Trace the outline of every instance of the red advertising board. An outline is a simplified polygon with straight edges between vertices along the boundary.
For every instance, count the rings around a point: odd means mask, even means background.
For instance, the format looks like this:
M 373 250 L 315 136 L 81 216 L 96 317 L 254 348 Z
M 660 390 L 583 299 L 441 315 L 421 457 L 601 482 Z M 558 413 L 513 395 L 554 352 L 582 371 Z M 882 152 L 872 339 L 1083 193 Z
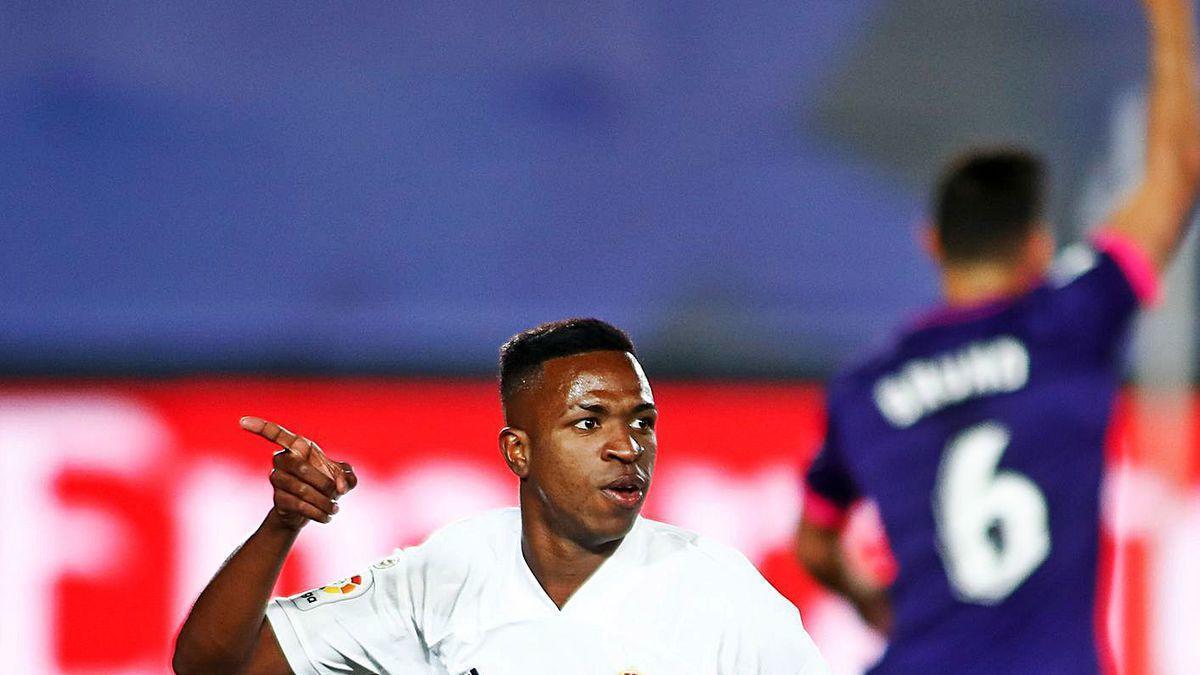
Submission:
M 288 594 L 348 575 L 398 546 L 416 543 L 441 524 L 492 507 L 515 504 L 515 482 L 500 460 L 495 439 L 502 422 L 493 382 L 398 379 L 191 379 L 154 382 L 11 383 L 0 388 L 0 478 L 6 506 L 0 513 L 0 572 L 12 584 L 0 612 L 0 645 L 9 656 L 10 673 L 161 673 L 167 670 L 173 635 L 199 589 L 270 508 L 271 446 L 239 429 L 238 417 L 249 414 L 274 419 L 319 441 L 330 455 L 354 463 L 361 482 L 332 524 L 305 529 L 277 589 Z M 745 552 L 777 587 L 799 605 L 811 632 L 839 672 L 856 672 L 876 655 L 882 643 L 862 627 L 845 606 L 821 592 L 798 569 L 791 556 L 791 538 L 800 506 L 800 472 L 818 446 L 823 424 L 820 388 L 801 384 L 667 383 L 654 388 L 660 409 L 660 459 L 645 514 L 728 542 Z M 1136 451 L 1137 417 L 1123 411 L 1114 429 L 1113 484 L 1111 503 L 1106 561 L 1119 581 L 1111 613 L 1117 657 L 1131 673 L 1152 662 L 1169 672 L 1200 662 L 1186 637 L 1156 627 L 1200 623 L 1195 603 L 1161 601 L 1164 591 L 1189 580 L 1178 568 L 1199 563 L 1200 513 L 1195 501 L 1163 494 L 1195 494 L 1195 472 L 1163 489 L 1161 469 Z M 1157 494 L 1157 508 L 1173 509 L 1168 526 L 1155 525 L 1162 514 L 1119 505 L 1142 502 L 1145 495 Z M 1153 553 L 1170 549 L 1176 561 L 1164 567 Z M 872 539 L 866 535 L 858 549 L 869 553 Z

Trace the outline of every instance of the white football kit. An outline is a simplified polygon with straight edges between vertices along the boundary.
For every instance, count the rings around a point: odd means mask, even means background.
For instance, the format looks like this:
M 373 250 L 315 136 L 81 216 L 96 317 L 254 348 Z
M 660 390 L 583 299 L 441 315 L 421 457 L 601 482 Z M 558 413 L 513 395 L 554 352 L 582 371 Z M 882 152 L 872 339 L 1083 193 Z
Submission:
M 685 530 L 639 517 L 619 547 L 559 610 L 545 593 L 523 559 L 519 509 L 511 508 L 486 513 L 442 528 L 421 545 L 398 551 L 360 574 L 297 596 L 272 600 L 266 613 L 290 666 L 299 675 L 342 673 L 485 675 L 589 674 L 616 675 L 780 675 L 828 673 L 826 666 L 803 626 L 797 609 L 775 591 L 741 553 Z

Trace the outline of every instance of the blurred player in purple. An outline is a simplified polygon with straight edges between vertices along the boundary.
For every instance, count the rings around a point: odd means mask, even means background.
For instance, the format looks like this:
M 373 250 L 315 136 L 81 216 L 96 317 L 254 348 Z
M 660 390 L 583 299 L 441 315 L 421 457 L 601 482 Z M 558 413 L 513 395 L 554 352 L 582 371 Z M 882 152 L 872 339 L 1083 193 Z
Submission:
M 1150 84 L 1144 178 L 1089 242 L 1069 247 L 1054 261 L 1051 231 L 1041 217 L 1044 172 L 1037 158 L 1020 150 L 979 151 L 965 156 L 946 170 L 937 188 L 929 249 L 940 271 L 945 306 L 904 329 L 891 344 L 836 377 L 828 386 L 829 423 L 824 445 L 808 472 L 797 554 L 816 579 L 852 602 L 868 622 L 886 633 L 890 644 L 874 673 L 1095 673 L 1101 669 L 1095 627 L 1103 444 L 1122 368 L 1122 347 L 1135 311 L 1155 298 L 1158 277 L 1182 238 L 1200 179 L 1200 128 L 1197 112 L 1194 15 L 1190 0 L 1145 0 L 1150 36 Z M 839 552 L 847 508 L 866 496 L 876 502 L 899 569 L 894 584 L 887 591 L 870 590 L 848 571 Z

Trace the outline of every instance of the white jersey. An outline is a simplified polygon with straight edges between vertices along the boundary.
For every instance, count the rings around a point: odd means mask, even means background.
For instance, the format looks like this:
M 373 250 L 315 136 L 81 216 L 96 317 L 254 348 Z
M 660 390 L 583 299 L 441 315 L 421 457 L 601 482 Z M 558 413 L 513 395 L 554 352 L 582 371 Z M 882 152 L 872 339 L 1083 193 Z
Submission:
M 299 675 L 342 673 L 485 675 L 521 674 L 688 675 L 816 674 L 828 672 L 795 607 L 777 593 L 742 554 L 683 529 L 640 518 L 611 557 L 572 595 L 561 610 L 548 598 L 522 557 L 519 509 L 511 508 L 491 512 L 444 527 L 419 546 L 402 550 L 358 575 L 300 595 L 271 601 L 266 614 L 292 669 Z

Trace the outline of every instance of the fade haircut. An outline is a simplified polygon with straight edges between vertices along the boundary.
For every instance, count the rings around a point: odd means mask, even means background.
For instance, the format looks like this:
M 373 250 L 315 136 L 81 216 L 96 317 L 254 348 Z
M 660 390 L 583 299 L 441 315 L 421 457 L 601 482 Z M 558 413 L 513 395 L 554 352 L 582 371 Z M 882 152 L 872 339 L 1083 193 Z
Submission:
M 1017 148 L 974 149 L 951 163 L 938 182 L 934 209 L 935 225 L 947 263 L 964 263 L 1012 260 L 1036 227 L 1041 216 L 1044 196 L 1044 169 L 1041 159 L 1028 151 Z
M 534 380 L 540 373 L 542 365 L 546 360 L 588 352 L 612 350 L 636 354 L 633 344 L 624 332 L 608 323 L 594 318 L 574 318 L 542 324 L 517 334 L 504 343 L 500 349 L 499 370 L 499 383 L 501 399 L 506 417 L 511 398 Z

